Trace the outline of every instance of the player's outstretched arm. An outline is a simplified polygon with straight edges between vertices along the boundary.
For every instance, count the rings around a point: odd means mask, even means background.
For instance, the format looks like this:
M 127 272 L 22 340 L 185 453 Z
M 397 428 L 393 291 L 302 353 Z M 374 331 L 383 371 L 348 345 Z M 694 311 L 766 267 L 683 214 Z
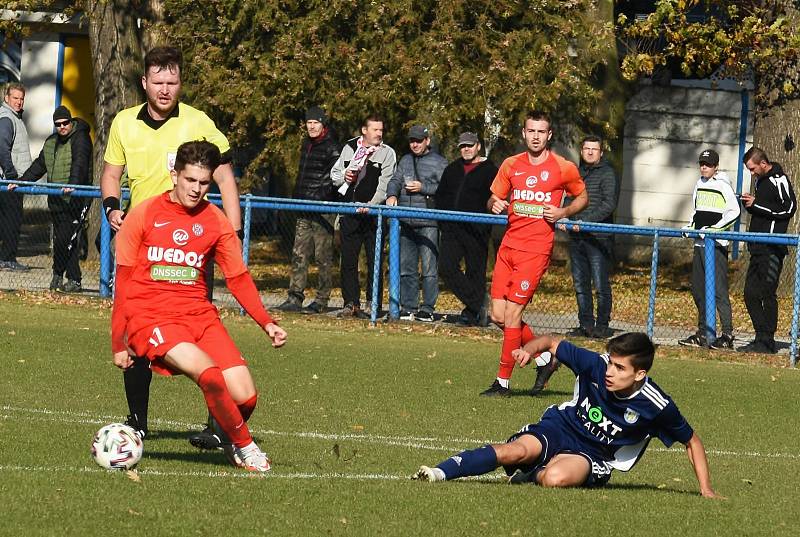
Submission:
M 695 432 L 686 444 L 687 454 L 695 472 L 700 488 L 700 492 L 703 497 L 709 498 L 726 499 L 718 494 L 712 488 L 706 452 L 700 439 Z
M 543 352 L 549 351 L 552 356 L 555 356 L 558 346 L 563 338 L 551 335 L 543 335 L 532 340 L 525 344 L 523 348 L 512 351 L 512 356 L 519 366 L 523 367 L 530 362 L 532 356 L 537 356 Z

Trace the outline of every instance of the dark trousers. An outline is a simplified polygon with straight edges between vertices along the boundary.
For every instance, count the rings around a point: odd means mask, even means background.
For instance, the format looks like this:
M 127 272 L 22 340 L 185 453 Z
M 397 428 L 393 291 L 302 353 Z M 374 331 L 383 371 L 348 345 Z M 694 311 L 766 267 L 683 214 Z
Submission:
M 612 292 L 610 282 L 610 275 L 612 260 L 612 239 L 603 237 L 581 236 L 570 236 L 569 249 L 570 263 L 578 310 L 579 325 L 585 329 L 602 328 L 608 328 L 612 309 Z M 595 317 L 592 288 L 593 284 L 597 297 L 597 313 Z
M 15 192 L 0 192 L 0 261 L 16 261 L 19 237 L 22 222 L 23 212 L 23 195 Z
M 731 306 L 729 297 L 728 276 L 728 248 L 716 244 L 715 251 L 715 297 L 716 307 L 719 314 L 721 328 L 723 333 L 732 335 L 733 329 Z M 706 311 L 705 286 L 706 282 L 705 259 L 705 248 L 694 246 L 691 282 L 692 295 L 698 312 L 698 333 L 705 336 L 706 330 Z
M 439 273 L 447 286 L 466 307 L 472 313 L 477 316 L 483 306 L 486 290 L 486 269 L 490 231 L 489 226 L 481 227 L 460 224 L 456 225 L 441 225 L 439 265 Z M 464 271 L 461 270 L 461 259 L 464 259 Z
M 372 294 L 377 223 L 374 217 L 345 215 L 340 218 L 341 245 L 341 283 L 344 305 L 351 304 L 360 306 L 360 288 L 358 272 L 359 256 L 363 245 L 365 250 L 367 262 L 366 293 L 368 300 L 372 299 Z M 372 306 L 379 310 L 381 305 L 383 279 L 381 270 L 383 254 L 382 243 L 379 247 L 381 251 L 381 262 L 378 273 L 378 304 Z
M 81 273 L 79 265 L 79 243 L 82 224 L 79 220 L 80 213 L 67 210 L 59 210 L 50 212 L 53 228 L 53 274 L 61 277 L 66 273 L 67 279 L 79 282 L 81 281 Z
M 783 265 L 784 256 L 776 253 L 751 253 L 744 289 L 744 300 L 758 340 L 774 343 L 774 334 L 777 328 L 778 311 L 777 292 L 779 280 Z

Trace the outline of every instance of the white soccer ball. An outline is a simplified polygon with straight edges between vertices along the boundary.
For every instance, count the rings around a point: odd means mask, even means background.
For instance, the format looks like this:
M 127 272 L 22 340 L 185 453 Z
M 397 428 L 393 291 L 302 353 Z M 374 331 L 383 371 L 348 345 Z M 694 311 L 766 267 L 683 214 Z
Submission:
M 121 423 L 112 423 L 101 428 L 95 435 L 92 442 L 91 453 L 94 460 L 99 466 L 108 469 L 129 470 L 134 468 L 142 458 L 143 450 L 143 444 L 142 440 L 132 427 Z

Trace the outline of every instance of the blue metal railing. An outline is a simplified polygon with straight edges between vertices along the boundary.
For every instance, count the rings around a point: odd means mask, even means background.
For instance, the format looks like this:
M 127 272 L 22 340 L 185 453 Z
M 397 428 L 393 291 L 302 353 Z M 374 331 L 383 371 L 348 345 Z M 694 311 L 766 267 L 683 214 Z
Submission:
M 654 332 L 659 250 L 659 240 L 664 237 L 678 237 L 703 238 L 705 249 L 706 282 L 713 282 L 705 285 L 705 331 L 709 342 L 714 341 L 716 320 L 714 244 L 715 238 L 733 241 L 754 242 L 795 247 L 795 270 L 791 330 L 790 363 L 794 368 L 798 352 L 797 340 L 800 329 L 800 235 L 762 233 L 698 231 L 670 228 L 565 221 L 559 223 L 568 231 L 602 232 L 615 234 L 649 236 L 653 238 L 646 332 L 652 337 Z M 404 207 L 352 203 L 324 202 L 253 196 L 248 194 L 242 196 L 244 230 L 243 253 L 246 263 L 249 258 L 252 211 L 259 209 L 346 215 L 360 214 L 378 218 L 376 245 L 382 244 L 384 219 L 388 221 L 389 237 L 389 317 L 396 320 L 399 316 L 400 246 L 400 218 L 420 218 L 441 221 L 488 224 L 505 224 L 508 218 L 504 215 L 496 215 Z M 111 233 L 107 220 L 101 215 L 100 222 L 101 231 L 100 296 L 110 297 L 111 257 L 110 241 Z M 17 182 L 19 193 L 42 195 L 62 195 L 62 185 Z M 376 247 L 373 271 L 373 286 L 370 292 L 372 305 L 381 303 L 378 295 L 382 249 Z M 77 187 L 72 196 L 100 198 L 98 187 Z M 221 201 L 219 194 L 209 196 L 210 201 L 218 205 Z M 372 307 L 371 322 L 377 323 L 377 307 Z M 8 181 L 0 180 L 0 195 L 6 190 Z M 368 209 L 361 214 L 358 209 Z

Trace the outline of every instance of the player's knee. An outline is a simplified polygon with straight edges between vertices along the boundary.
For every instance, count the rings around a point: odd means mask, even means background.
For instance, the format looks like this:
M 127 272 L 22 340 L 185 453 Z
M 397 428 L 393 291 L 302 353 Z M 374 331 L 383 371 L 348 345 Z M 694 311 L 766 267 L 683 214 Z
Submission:
M 529 462 L 530 456 L 529 450 L 522 443 L 514 441 L 510 443 L 497 445 L 493 446 L 495 450 L 498 464 L 505 466 L 511 466 L 520 465 Z
M 503 313 L 498 312 L 493 308 L 490 313 L 491 321 L 501 328 L 503 328 L 505 319 Z
M 539 474 L 539 481 L 542 486 L 546 487 L 559 488 L 575 486 L 576 485 L 574 476 L 560 468 L 546 468 Z

